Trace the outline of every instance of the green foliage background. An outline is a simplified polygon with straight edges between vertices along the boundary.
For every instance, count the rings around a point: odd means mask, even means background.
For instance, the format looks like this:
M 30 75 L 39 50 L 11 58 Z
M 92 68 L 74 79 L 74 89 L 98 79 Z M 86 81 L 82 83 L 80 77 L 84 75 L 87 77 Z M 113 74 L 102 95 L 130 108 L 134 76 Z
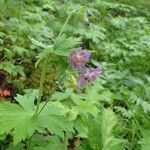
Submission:
M 26 149 L 27 139 L 34 133 L 32 140 L 31 149 L 35 150 L 54 149 L 66 149 L 66 144 L 71 150 L 71 145 L 73 149 L 90 150 L 150 150 L 150 10 L 150 0 L 64 0 L 0 0 L 0 70 L 8 73 L 9 81 L 4 81 L 11 83 L 15 86 L 15 90 L 14 94 L 16 98 L 7 98 L 5 102 L 0 103 L 0 132 L 1 136 L 0 149 L 22 149 Z M 92 51 L 93 63 L 101 62 L 103 69 L 103 74 L 92 86 L 88 86 L 83 93 L 74 90 L 73 81 L 66 82 L 68 77 L 64 78 L 66 76 L 68 67 L 66 57 L 73 47 L 82 47 Z M 42 63 L 35 68 L 33 64 L 38 60 L 43 63 L 43 58 L 51 51 L 51 61 L 47 67 L 48 70 L 45 83 L 43 100 L 44 102 L 55 86 L 55 78 L 63 73 L 59 89 L 54 93 L 51 100 L 38 118 L 34 118 L 33 113 L 35 109 L 34 102 L 38 94 L 39 79 L 41 74 Z M 64 30 L 64 34 L 56 39 L 67 17 L 75 9 L 80 9 L 73 14 Z M 52 49 L 44 45 L 54 45 Z M 67 134 L 67 141 L 63 131 Z M 40 105 L 42 108 L 43 102 Z

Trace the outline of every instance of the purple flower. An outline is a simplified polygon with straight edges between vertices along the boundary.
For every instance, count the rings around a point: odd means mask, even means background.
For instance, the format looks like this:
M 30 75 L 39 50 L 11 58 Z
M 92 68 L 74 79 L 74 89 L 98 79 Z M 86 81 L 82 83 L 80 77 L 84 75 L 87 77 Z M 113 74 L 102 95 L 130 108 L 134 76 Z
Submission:
M 91 54 L 89 51 L 85 50 L 76 50 L 72 52 L 71 52 L 68 59 L 70 64 L 71 64 L 72 67 L 76 69 L 80 69 L 84 67 L 87 62 L 89 61 Z
M 81 72 L 78 78 L 77 77 L 77 82 L 80 89 L 82 89 L 85 85 L 90 83 L 94 81 L 94 79 L 95 81 L 97 77 L 102 73 L 102 69 L 99 67 L 95 68 L 87 68 Z

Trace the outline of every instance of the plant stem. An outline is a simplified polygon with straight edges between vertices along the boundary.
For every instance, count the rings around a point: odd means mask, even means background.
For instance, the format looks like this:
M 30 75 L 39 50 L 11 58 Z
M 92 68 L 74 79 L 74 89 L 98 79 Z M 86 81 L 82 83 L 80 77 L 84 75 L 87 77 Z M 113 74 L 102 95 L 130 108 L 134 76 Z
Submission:
M 47 65 L 49 58 L 50 55 L 48 55 L 45 60 L 44 64 L 43 65 L 41 76 L 40 81 L 39 94 L 37 101 L 37 105 L 35 113 L 35 115 L 37 115 L 39 110 L 39 106 L 40 104 L 43 91 L 43 87 L 46 73 Z
M 60 34 L 59 32 L 58 37 L 62 34 L 66 26 L 72 15 L 76 10 L 73 10 L 69 15 L 66 20 L 64 24 L 61 29 Z
M 83 6 L 77 9 L 75 9 L 70 13 L 65 22 L 61 29 L 60 34 L 59 32 L 58 37 L 62 34 L 66 26 L 72 15 L 74 13 L 82 8 L 85 8 L 83 7 L 88 8 L 85 6 Z
M 64 138 L 64 147 L 65 145 L 64 150 L 68 150 L 68 138 L 67 133 L 65 133 Z
M 46 105 L 49 101 L 51 97 L 55 91 L 55 88 L 53 91 L 49 96 L 47 100 L 39 111 L 37 115 L 39 115 L 42 111 Z
M 37 115 L 39 115 L 45 107 L 51 98 L 57 88 L 59 84 L 56 84 L 56 85 L 53 90 L 48 97 L 45 103 L 39 111 Z M 62 75 L 59 75 L 58 78 L 59 80 L 59 77 Z
M 30 150 L 31 143 L 33 135 L 29 138 L 27 146 L 27 150 Z

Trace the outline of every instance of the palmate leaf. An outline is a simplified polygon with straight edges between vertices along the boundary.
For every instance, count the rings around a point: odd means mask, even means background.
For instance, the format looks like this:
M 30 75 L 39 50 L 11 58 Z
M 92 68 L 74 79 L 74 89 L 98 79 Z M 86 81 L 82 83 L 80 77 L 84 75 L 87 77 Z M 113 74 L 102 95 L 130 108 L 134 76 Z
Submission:
M 60 101 L 63 100 L 67 99 L 71 97 L 73 93 L 73 90 L 71 89 L 67 89 L 63 92 L 59 92 L 57 91 L 53 93 L 55 94 L 53 94 L 51 99 L 54 100 Z
M 35 106 L 34 105 L 34 101 L 35 99 L 31 96 L 24 95 L 24 96 L 17 94 L 17 98 L 16 96 L 15 99 L 24 109 L 24 110 L 28 112 L 29 111 L 33 111 Z
M 29 37 L 29 38 L 34 45 L 44 48 L 44 49 L 36 58 L 39 60 L 37 61 L 35 66 L 37 67 L 40 62 L 44 60 L 45 60 L 46 57 L 51 53 L 53 53 L 53 45 L 47 45 L 41 42 L 40 42 L 33 38 Z
M 59 136 L 63 138 L 64 136 L 64 131 L 69 132 L 73 132 L 72 126 L 71 125 L 66 117 L 65 118 L 66 112 L 67 114 L 69 110 L 68 108 L 63 106 L 60 102 L 49 102 L 40 114 L 39 113 L 38 120 L 38 126 L 43 129 L 47 129 L 51 134 L 54 134 Z M 43 103 L 41 103 L 40 108 L 45 104 Z
M 55 39 L 54 44 L 54 52 L 56 55 L 67 56 L 68 56 L 72 48 L 76 47 L 75 46 L 80 44 L 80 40 L 79 38 L 75 38 L 71 37 L 67 38 L 66 35 L 64 35 L 64 34 L 60 36 Z
M 91 26 L 86 27 L 88 26 L 79 25 L 79 26 L 78 28 L 74 28 L 73 32 L 76 34 L 78 34 L 84 38 L 87 39 L 89 39 L 98 44 L 99 42 L 100 41 L 105 39 L 106 38 L 105 35 L 106 29 L 96 25 L 92 24 L 89 25 Z
M 37 96 L 35 93 L 39 93 L 33 91 L 32 95 L 31 92 L 24 95 L 18 95 L 15 98 L 19 105 L 10 103 L 8 102 L 1 102 L 0 105 L 0 127 L 1 125 L 0 131 L 0 135 L 7 134 L 11 131 L 14 136 L 14 143 L 16 144 L 23 140 L 24 140 L 29 137 L 33 134 L 35 130 L 40 131 L 42 131 L 38 129 L 43 129 L 43 130 L 47 129 L 50 133 L 58 135 L 62 137 L 64 136 L 64 131 L 68 131 L 68 129 L 71 129 L 68 122 L 65 118 L 65 114 L 67 110 L 68 109 L 65 109 L 61 103 L 57 102 L 47 103 L 47 105 L 39 115 L 40 116 L 35 116 L 35 108 L 34 101 Z M 40 103 L 40 108 L 42 107 L 44 103 Z
M 11 104 L 11 103 L 6 102 L 4 103 L 0 103 L 0 124 L 1 128 L 0 129 L 0 135 L 5 134 L 3 133 L 8 133 L 12 130 L 13 130 L 14 138 L 14 143 L 16 144 L 22 140 L 24 140 L 26 138 L 31 136 L 34 132 L 36 128 L 37 124 L 36 118 L 34 116 L 32 110 L 31 112 L 27 112 L 25 109 L 20 106 L 15 104 Z
M 75 120 L 77 116 L 81 114 L 81 115 L 85 114 L 84 115 L 90 114 L 94 116 L 96 116 L 97 115 L 99 111 L 97 107 L 94 102 L 90 101 L 83 101 L 84 98 L 84 100 L 90 95 L 85 96 L 84 94 L 74 93 L 75 92 L 71 89 L 67 89 L 63 92 L 59 92 L 57 91 L 53 94 L 52 99 L 53 100 L 61 101 L 65 101 L 72 100 L 74 104 L 75 104 L 77 105 L 73 105 L 69 111 L 68 109 L 69 113 L 69 119 L 71 120 Z M 93 98 L 92 96 L 93 100 L 95 97 Z
M 64 118 L 64 114 L 66 114 L 68 110 L 66 109 L 68 108 L 62 107 L 64 106 L 60 103 L 58 102 L 54 102 L 52 103 L 48 103 L 46 107 L 43 110 L 39 116 L 39 126 L 43 128 L 47 128 L 51 133 L 52 134 L 56 133 L 54 134 L 61 136 L 59 137 L 63 137 L 64 135 L 64 131 L 73 131 L 72 128 L 65 117 Z
M 63 144 L 57 136 L 47 136 L 43 137 L 42 135 L 35 135 L 33 138 L 32 142 L 33 144 L 32 150 L 64 150 L 65 148 L 64 144 Z
M 1 135 L 5 133 L 9 133 L 9 131 L 13 130 L 14 138 L 14 143 L 16 144 L 22 140 L 26 139 L 26 138 L 31 136 L 34 132 L 37 126 L 37 119 L 34 115 L 34 110 L 35 106 L 34 105 L 34 101 L 37 95 L 34 93 L 37 93 L 37 90 L 32 90 L 32 96 L 31 94 L 27 94 L 23 96 L 18 94 L 15 98 L 19 105 L 10 103 L 8 102 L 0 103 L 0 127 L 1 125 L 0 133 Z
M 77 113 L 77 114 L 86 115 L 90 114 L 95 117 L 96 117 L 99 111 L 97 107 L 95 107 L 97 106 L 92 103 L 86 101 L 82 101 L 80 102 L 75 106 L 72 107 L 71 111 Z
M 84 150 L 88 149 L 99 150 L 123 150 L 123 143 L 124 141 L 120 139 L 116 138 L 113 132 L 115 127 L 117 123 L 117 121 L 115 115 L 112 111 L 113 110 L 107 109 L 103 109 L 101 114 L 96 118 L 90 117 L 89 118 L 86 122 L 88 129 L 89 132 L 88 135 L 89 138 L 84 141 L 82 145 L 81 143 L 81 149 Z

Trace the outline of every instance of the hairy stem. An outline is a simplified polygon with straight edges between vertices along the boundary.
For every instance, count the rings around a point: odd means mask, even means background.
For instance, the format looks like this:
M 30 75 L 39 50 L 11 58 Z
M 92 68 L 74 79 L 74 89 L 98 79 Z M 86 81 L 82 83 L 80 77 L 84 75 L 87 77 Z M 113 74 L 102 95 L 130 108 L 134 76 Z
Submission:
M 37 101 L 37 105 L 35 113 L 37 115 L 39 110 L 39 106 L 40 104 L 43 91 L 43 87 L 46 73 L 47 67 L 47 65 L 49 58 L 50 55 L 48 55 L 45 60 L 44 64 L 43 65 L 41 76 L 40 81 L 39 91 L 39 95 Z
M 58 37 L 62 34 L 66 26 L 72 15 L 76 10 L 73 10 L 69 15 L 66 20 L 64 24 L 61 29 L 60 34 L 59 32 Z
M 87 10 L 87 7 L 85 6 L 83 6 L 77 9 L 75 9 L 72 11 L 71 12 L 67 18 L 64 24 L 61 29 L 60 34 L 59 32 L 58 37 L 62 34 L 66 26 L 70 19 L 73 14 L 74 13 L 82 8 L 86 8 Z
M 64 147 L 65 145 L 64 150 L 68 150 L 68 138 L 67 133 L 65 133 L 64 140 Z

